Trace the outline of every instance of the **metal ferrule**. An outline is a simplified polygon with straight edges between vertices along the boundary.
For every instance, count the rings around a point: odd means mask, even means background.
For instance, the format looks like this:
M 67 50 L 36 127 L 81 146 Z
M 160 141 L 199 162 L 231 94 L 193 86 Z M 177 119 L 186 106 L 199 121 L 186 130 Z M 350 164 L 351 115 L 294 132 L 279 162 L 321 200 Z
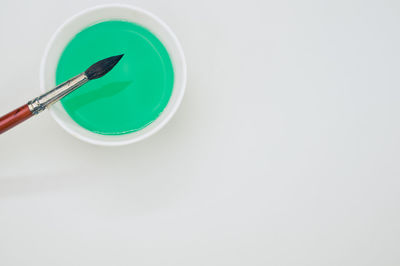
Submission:
M 84 74 L 86 73 L 82 73 L 59 85 L 53 89 L 34 99 L 28 102 L 28 106 L 30 110 L 33 114 L 37 114 L 47 108 L 52 104 L 59 100 L 73 91 L 87 82 L 88 82 L 88 77 Z

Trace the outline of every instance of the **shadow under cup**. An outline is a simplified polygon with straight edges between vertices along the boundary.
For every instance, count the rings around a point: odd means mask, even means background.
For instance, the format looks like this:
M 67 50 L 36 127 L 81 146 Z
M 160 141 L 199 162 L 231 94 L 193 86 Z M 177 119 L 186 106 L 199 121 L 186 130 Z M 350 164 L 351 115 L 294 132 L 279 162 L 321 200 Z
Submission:
M 48 45 L 42 61 L 40 76 L 41 90 L 44 92 L 56 86 L 56 71 L 59 59 L 65 48 L 68 44 L 78 33 L 92 25 L 102 22 L 111 20 L 132 22 L 146 28 L 160 40 L 168 53 L 173 67 L 173 86 L 171 95 L 165 108 L 159 116 L 149 125 L 137 131 L 131 133 L 120 135 L 103 135 L 91 132 L 77 124 L 68 114 L 63 107 L 61 103 L 57 103 L 50 108 L 51 114 L 61 127 L 74 136 L 89 143 L 108 146 L 114 146 L 123 145 L 139 141 L 153 134 L 162 128 L 166 124 L 176 111 L 180 104 L 184 93 L 186 82 L 186 65 L 182 49 L 179 42 L 174 34 L 166 24 L 152 14 L 146 11 L 135 7 L 120 5 L 106 5 L 88 9 L 74 16 L 64 23 L 56 32 L 53 36 Z M 127 80 L 114 85 L 120 89 L 129 85 Z M 101 93 L 97 93 L 95 97 L 108 96 Z M 81 98 L 81 104 L 85 105 L 83 98 Z M 75 103 L 79 105 L 79 98 Z M 104 92 L 105 94 L 114 92 Z

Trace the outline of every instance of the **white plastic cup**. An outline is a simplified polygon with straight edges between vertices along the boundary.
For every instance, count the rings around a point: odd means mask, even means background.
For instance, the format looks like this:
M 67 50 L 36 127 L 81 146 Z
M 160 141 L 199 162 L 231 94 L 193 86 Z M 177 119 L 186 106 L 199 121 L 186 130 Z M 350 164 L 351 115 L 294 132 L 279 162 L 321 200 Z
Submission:
M 151 13 L 140 8 L 124 5 L 116 4 L 97 6 L 85 10 L 73 16 L 60 26 L 49 41 L 42 60 L 40 72 L 40 87 L 43 92 L 56 87 L 55 78 L 56 68 L 60 57 L 66 46 L 76 34 L 89 26 L 103 21 L 112 20 L 122 20 L 132 22 L 140 25 L 151 31 L 164 45 L 168 52 L 171 59 L 174 71 L 174 84 L 172 93 L 169 101 L 166 107 L 159 117 L 149 125 L 138 131 L 121 135 L 103 135 L 94 133 L 78 125 L 66 112 L 60 102 L 53 105 L 50 109 L 51 114 L 60 126 L 72 135 L 86 142 L 98 145 L 109 146 L 118 146 L 133 143 L 145 139 L 160 130 L 171 118 L 178 108 L 183 97 L 186 84 L 186 64 L 182 47 L 172 30 L 160 19 Z

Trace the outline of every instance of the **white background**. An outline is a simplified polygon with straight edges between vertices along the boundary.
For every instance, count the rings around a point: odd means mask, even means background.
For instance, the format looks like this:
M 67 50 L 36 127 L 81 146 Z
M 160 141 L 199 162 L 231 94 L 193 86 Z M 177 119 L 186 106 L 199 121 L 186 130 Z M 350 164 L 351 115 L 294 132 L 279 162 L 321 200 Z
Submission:
M 83 143 L 63 131 L 47 112 L 0 136 L 0 266 L 38 265 L 42 266 L 101 265 L 160 265 L 164 266 L 233 265 L 357 266 L 400 265 L 400 126 L 399 122 L 400 76 L 400 1 L 337 0 L 229 1 L 138 0 L 121 2 L 145 8 L 159 16 L 175 31 L 183 46 L 188 64 L 188 85 L 182 105 L 170 123 L 158 133 L 145 141 L 125 147 L 105 148 Z M 81 0 L 55 1 L 20 1 L 2 0 L 0 11 L 0 113 L 5 113 L 39 94 L 39 64 L 46 45 L 54 31 L 68 18 L 82 9 L 106 2 Z

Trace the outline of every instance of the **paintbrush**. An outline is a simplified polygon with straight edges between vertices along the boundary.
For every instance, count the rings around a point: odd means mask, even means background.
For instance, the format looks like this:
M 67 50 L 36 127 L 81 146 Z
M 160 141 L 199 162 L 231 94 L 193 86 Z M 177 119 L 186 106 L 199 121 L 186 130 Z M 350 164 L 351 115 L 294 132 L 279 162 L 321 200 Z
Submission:
M 97 62 L 91 66 L 84 72 L 68 80 L 40 96 L 35 98 L 24 105 L 16 109 L 1 117 L 0 118 L 0 134 L 8 130 L 29 118 L 41 112 L 59 100 L 83 85 L 89 81 L 102 77 L 110 71 L 119 61 L 122 58 L 123 54 L 110 57 Z

